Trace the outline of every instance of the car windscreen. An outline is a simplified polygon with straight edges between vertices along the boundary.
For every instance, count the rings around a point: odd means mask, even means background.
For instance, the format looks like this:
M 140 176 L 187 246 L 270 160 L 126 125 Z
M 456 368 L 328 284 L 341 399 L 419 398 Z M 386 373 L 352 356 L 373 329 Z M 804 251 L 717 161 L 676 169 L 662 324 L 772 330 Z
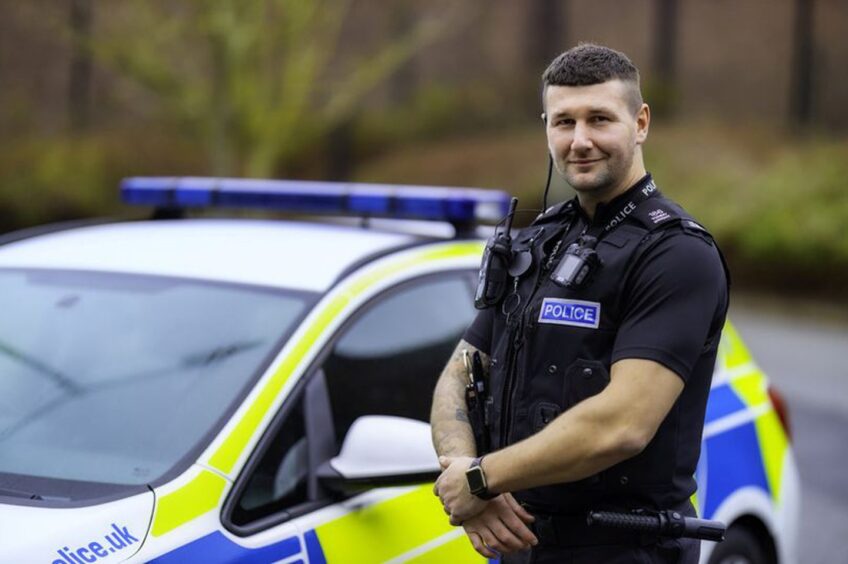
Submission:
M 106 273 L 0 269 L 0 474 L 32 477 L 43 484 L 43 478 L 106 484 L 138 485 L 153 483 L 205 442 L 233 409 L 312 301 L 311 294 L 189 280 Z

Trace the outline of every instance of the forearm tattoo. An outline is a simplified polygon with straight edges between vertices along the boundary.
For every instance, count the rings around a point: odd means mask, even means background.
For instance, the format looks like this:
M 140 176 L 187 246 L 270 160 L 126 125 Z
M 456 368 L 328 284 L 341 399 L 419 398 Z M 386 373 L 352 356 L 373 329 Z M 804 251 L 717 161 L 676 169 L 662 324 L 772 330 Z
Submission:
M 460 456 L 476 456 L 476 447 L 472 430 L 470 426 L 465 398 L 465 387 L 468 381 L 462 350 L 466 348 L 470 354 L 477 349 L 461 340 L 442 373 L 436 386 L 431 414 L 431 427 L 434 446 L 439 455 Z M 489 358 L 483 354 L 484 367 L 488 365 Z

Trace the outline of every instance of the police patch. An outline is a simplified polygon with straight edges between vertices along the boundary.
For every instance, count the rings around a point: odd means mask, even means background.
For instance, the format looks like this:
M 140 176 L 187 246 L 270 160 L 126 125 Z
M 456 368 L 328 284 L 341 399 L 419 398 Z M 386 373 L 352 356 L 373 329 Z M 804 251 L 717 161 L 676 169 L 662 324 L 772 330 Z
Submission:
M 588 328 L 599 328 L 601 303 L 576 300 L 571 300 L 555 298 L 544 298 L 539 317 L 539 323 L 567 325 Z

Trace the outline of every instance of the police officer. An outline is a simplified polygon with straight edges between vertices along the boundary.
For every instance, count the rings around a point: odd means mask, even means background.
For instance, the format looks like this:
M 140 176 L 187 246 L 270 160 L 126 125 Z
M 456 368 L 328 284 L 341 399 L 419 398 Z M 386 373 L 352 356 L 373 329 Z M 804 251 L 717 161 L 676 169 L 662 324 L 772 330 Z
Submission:
M 663 196 L 644 166 L 642 150 L 650 126 L 650 109 L 641 99 L 638 70 L 624 54 L 599 45 L 582 44 L 556 57 L 543 75 L 544 118 L 549 150 L 557 171 L 576 192 L 576 198 L 548 208 L 512 240 L 505 296 L 481 311 L 464 336 L 436 386 L 431 420 L 434 441 L 443 471 L 434 488 L 453 524 L 462 524 L 476 551 L 489 558 L 502 554 L 505 562 L 698 562 L 699 540 L 672 539 L 586 525 L 587 510 L 671 510 L 694 517 L 690 497 L 696 489 L 694 479 L 710 382 L 728 302 L 728 276 L 715 242 L 682 208 Z M 493 452 L 478 452 L 468 420 L 464 392 L 467 381 L 461 350 L 479 351 L 488 367 L 490 388 L 488 436 Z

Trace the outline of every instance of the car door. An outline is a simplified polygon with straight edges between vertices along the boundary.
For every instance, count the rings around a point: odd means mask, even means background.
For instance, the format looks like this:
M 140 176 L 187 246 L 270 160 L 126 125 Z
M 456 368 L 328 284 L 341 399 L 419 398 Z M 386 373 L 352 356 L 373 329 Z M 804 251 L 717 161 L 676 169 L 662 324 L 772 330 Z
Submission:
M 361 307 L 342 325 L 266 433 L 229 496 L 223 515 L 228 530 L 247 539 L 263 539 L 267 546 L 281 541 L 294 525 L 302 534 L 303 547 L 297 553 L 281 551 L 273 557 L 314 562 L 455 562 L 479 560 L 459 528 L 451 527 L 429 485 L 374 489 L 355 495 L 340 495 L 327 490 L 316 477 L 318 468 L 338 453 L 346 433 L 356 419 L 364 415 L 389 415 L 428 421 L 433 388 L 444 365 L 475 313 L 472 303 L 472 279 L 466 271 L 456 271 L 422 276 L 388 289 Z

